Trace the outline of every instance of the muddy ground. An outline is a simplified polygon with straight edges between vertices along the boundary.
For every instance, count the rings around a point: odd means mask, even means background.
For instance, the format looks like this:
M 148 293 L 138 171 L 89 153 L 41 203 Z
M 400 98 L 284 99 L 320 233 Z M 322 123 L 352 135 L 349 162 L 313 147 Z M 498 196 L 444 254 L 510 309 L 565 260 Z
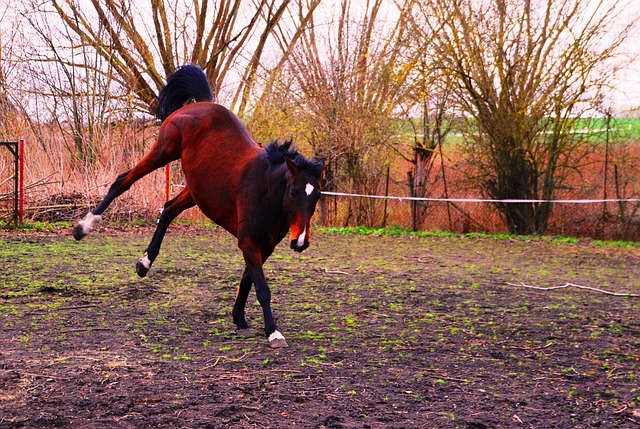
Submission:
M 230 313 L 243 262 L 232 238 L 222 231 L 178 226 L 169 231 L 161 254 L 146 279 L 138 279 L 133 267 L 153 234 L 147 227 L 124 231 L 101 227 L 82 242 L 74 242 L 68 230 L 57 234 L 0 232 L 0 428 L 499 428 L 640 428 L 640 299 L 573 287 L 550 290 L 527 288 L 521 284 L 545 289 L 570 283 L 618 293 L 640 294 L 640 247 L 621 247 L 584 240 L 574 243 L 541 239 L 528 240 L 457 237 L 364 236 L 315 233 L 311 247 L 299 256 L 282 244 L 264 267 L 272 288 L 274 314 L 291 348 L 272 351 L 261 334 L 253 338 L 236 337 Z M 256 332 L 262 327 L 262 314 L 252 292 L 247 313 Z

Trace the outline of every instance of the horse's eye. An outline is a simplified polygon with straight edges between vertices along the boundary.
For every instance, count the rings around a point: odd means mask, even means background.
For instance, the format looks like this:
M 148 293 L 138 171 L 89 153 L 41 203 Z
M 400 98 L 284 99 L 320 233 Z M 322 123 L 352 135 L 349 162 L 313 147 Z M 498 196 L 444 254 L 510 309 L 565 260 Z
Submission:
M 292 197 L 296 197 L 298 196 L 300 192 L 299 189 L 293 188 L 290 190 L 290 194 Z

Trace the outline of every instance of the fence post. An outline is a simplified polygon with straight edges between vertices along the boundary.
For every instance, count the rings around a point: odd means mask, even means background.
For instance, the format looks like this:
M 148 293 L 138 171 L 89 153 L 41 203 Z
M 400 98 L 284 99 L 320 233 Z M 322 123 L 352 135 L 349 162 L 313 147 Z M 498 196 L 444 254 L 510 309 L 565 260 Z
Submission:
M 168 163 L 165 167 L 165 171 L 166 187 L 165 192 L 166 190 L 166 201 L 169 201 L 171 197 L 171 184 L 170 179 L 171 181 L 170 168 L 170 163 Z
M 18 171 L 15 173 L 19 176 L 18 205 L 18 223 L 20 226 L 23 222 L 24 214 L 24 204 L 25 200 L 24 185 L 24 139 L 20 139 L 18 143 Z
M 605 234 L 607 219 L 608 217 L 607 204 L 606 200 L 608 199 L 608 179 L 609 157 L 609 144 L 610 136 L 609 136 L 612 118 L 610 113 L 606 111 L 606 115 L 605 119 L 606 123 L 605 146 L 604 175 L 603 173 L 603 192 L 602 213 L 600 225 L 601 225 L 601 230 L 600 235 L 596 230 L 596 235 L 599 235 L 601 239 L 605 239 Z
M 413 231 L 417 231 L 417 209 L 416 211 L 417 201 L 413 198 L 411 201 L 411 227 Z M 408 181 L 410 194 L 410 197 L 414 198 L 416 195 L 414 185 L 415 184 L 414 179 L 413 173 L 410 169 L 407 173 L 408 177 Z
M 389 166 L 387 167 L 386 178 L 385 192 L 384 195 L 385 197 L 384 202 L 384 206 L 383 217 L 382 226 L 384 229 L 387 225 L 386 226 L 387 220 L 387 206 L 389 186 L 390 174 L 390 168 Z

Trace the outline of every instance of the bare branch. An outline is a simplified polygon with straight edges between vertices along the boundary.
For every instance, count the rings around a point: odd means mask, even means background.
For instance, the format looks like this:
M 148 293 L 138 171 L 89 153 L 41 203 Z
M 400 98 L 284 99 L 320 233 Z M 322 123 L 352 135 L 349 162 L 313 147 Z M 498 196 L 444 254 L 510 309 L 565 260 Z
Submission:
M 570 283 L 565 283 L 564 285 L 551 287 L 540 287 L 532 286 L 522 283 L 517 284 L 511 283 L 507 283 L 508 285 L 513 286 L 544 291 L 548 291 L 561 289 L 573 287 L 574 288 L 582 289 L 619 297 L 632 297 L 636 298 L 640 297 L 640 294 L 626 293 L 621 293 L 613 292 L 597 288 Z

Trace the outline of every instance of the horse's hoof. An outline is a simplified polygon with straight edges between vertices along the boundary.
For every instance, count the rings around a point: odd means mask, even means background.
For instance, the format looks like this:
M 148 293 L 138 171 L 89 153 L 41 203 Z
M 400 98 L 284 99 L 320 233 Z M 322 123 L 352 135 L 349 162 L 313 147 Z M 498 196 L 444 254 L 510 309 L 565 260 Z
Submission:
M 289 347 L 286 341 L 284 336 L 278 331 L 277 330 L 271 334 L 268 338 L 269 346 L 274 349 L 281 348 L 287 348 Z
M 85 237 L 87 235 L 84 231 L 83 227 L 80 223 L 76 224 L 76 225 L 73 230 L 73 237 L 78 241 Z
M 151 266 L 151 262 L 149 258 L 148 259 L 148 255 L 145 251 L 143 258 L 140 258 L 136 264 L 136 271 L 138 275 L 142 278 L 146 276 Z
M 283 338 L 281 339 L 276 339 L 269 342 L 269 347 L 273 349 L 286 348 L 288 348 L 289 347 L 285 339 Z
M 101 215 L 95 215 L 90 212 L 84 217 L 84 219 L 78 222 L 74 228 L 73 235 L 76 240 L 80 240 L 84 237 L 89 234 L 93 227 L 95 223 L 99 222 L 102 218 Z
M 144 278 L 147 274 L 149 270 L 144 264 L 141 258 L 136 264 L 136 273 L 137 273 L 139 277 Z
M 240 336 L 241 337 L 248 338 L 255 337 L 256 333 L 250 328 L 239 328 L 237 329 L 236 330 L 236 335 Z

